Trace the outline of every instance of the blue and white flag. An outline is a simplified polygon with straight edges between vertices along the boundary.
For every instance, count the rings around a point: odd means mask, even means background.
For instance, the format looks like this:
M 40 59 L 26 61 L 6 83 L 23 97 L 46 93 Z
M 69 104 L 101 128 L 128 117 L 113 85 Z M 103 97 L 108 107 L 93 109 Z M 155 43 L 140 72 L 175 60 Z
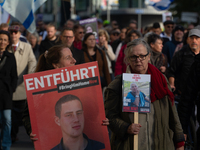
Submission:
M 155 8 L 156 10 L 160 11 L 167 10 L 168 9 L 170 5 L 174 0 L 149 0 L 149 4 Z
M 11 15 L 15 18 L 19 20 L 29 32 L 33 33 L 36 29 L 34 16 L 34 12 L 47 0 L 0 0 L 0 5 Z

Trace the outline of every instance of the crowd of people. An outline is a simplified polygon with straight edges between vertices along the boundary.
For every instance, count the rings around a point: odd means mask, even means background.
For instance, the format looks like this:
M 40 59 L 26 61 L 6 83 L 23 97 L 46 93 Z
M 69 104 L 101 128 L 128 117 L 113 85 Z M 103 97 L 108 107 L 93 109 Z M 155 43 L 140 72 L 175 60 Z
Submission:
M 163 21 L 164 30 L 161 29 L 160 23 L 156 22 L 142 34 L 137 28 L 137 21 L 131 20 L 127 27 L 120 27 L 115 19 L 110 23 L 97 18 L 98 30 L 98 43 L 97 43 L 93 32 L 86 33 L 85 28 L 70 18 L 59 32 L 53 23 L 46 24 L 41 20 L 37 22 L 37 31 L 30 33 L 18 22 L 13 22 L 10 26 L 4 23 L 0 24 L 0 83 L 1 87 L 0 94 L 0 107 L 1 141 L 0 149 L 9 150 L 12 143 L 18 140 L 17 135 L 20 125 L 24 124 L 26 130 L 32 141 L 38 140 L 32 132 L 31 127 L 24 84 L 23 75 L 36 72 L 65 67 L 96 61 L 98 62 L 101 85 L 104 94 L 106 118 L 103 122 L 111 131 L 111 150 L 133 150 L 133 135 L 138 134 L 139 138 L 139 150 L 145 150 L 149 149 L 158 150 L 169 150 L 173 149 L 184 150 L 184 143 L 187 138 L 188 130 L 188 120 L 194 113 L 194 106 L 197 105 L 197 110 L 200 110 L 200 104 L 198 98 L 200 78 L 199 62 L 200 42 L 200 27 L 191 25 L 185 30 L 183 26 L 175 24 L 172 20 Z M 133 99 L 132 105 L 139 106 L 139 94 L 144 95 L 143 100 L 150 102 L 151 108 L 151 112 L 147 114 L 139 114 L 139 124 L 133 122 L 133 113 L 122 112 L 122 73 L 151 74 L 151 89 L 150 100 L 142 93 L 140 93 L 136 90 L 128 95 Z M 174 103 L 174 96 L 181 96 L 177 109 Z M 131 84 L 132 91 L 137 88 L 137 84 Z M 197 138 L 200 142 L 200 132 L 198 129 L 197 134 Z M 197 121 L 200 121 L 200 115 L 197 113 Z

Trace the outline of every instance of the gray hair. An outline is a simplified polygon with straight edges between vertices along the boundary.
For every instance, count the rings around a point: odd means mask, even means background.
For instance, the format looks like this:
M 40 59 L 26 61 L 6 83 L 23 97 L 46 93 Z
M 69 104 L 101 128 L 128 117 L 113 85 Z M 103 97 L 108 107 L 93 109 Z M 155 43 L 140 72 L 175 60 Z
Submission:
M 133 47 L 134 47 L 141 44 L 146 48 L 148 54 L 149 53 L 151 52 L 151 49 L 147 42 L 143 39 L 141 38 L 137 38 L 139 39 L 134 39 L 134 40 L 128 43 L 124 53 L 125 53 L 125 57 L 124 60 L 127 65 L 128 63 L 128 59 L 133 49 Z
M 39 34 L 36 32 L 33 33 L 31 33 L 28 35 L 28 39 L 29 39 L 31 35 L 32 36 L 36 37 L 38 43 L 39 39 Z
M 133 82 L 132 84 L 131 82 L 130 89 L 134 83 L 135 86 L 136 84 L 137 89 L 138 87 L 138 85 L 137 84 Z

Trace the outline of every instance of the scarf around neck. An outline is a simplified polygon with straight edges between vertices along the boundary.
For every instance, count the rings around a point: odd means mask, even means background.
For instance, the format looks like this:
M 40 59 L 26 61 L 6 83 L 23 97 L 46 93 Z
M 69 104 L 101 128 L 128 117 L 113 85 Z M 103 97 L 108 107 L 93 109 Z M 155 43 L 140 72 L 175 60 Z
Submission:
M 168 96 L 172 103 L 173 106 L 174 102 L 174 96 L 173 94 L 168 88 L 167 82 L 163 74 L 154 66 L 149 63 L 148 62 L 148 67 L 147 74 L 150 74 L 151 76 L 151 95 L 150 93 L 151 102 L 153 102 L 158 99 L 161 99 L 167 95 L 168 95 Z M 127 68 L 127 73 L 134 73 L 131 68 L 129 65 Z M 129 66 L 130 68 L 128 68 Z

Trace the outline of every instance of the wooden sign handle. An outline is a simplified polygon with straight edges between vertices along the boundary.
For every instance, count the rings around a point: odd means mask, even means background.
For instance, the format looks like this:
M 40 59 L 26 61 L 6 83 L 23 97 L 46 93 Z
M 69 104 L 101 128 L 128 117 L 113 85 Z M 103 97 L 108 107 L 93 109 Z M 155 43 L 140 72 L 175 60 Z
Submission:
M 138 150 L 138 134 L 136 135 L 134 135 L 134 139 L 133 144 L 134 149 L 132 150 Z M 139 117 L 138 116 L 138 112 L 134 112 L 134 123 L 138 124 Z

